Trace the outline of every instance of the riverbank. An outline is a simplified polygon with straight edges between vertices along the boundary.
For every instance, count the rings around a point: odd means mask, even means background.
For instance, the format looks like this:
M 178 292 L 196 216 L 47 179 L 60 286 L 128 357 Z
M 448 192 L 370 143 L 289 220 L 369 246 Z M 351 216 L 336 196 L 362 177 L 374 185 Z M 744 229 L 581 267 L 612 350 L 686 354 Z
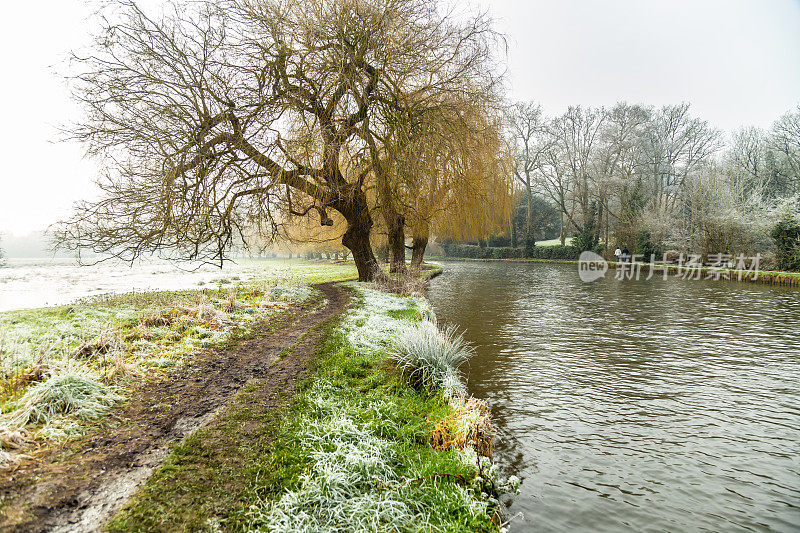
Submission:
M 758 271 L 757 277 L 753 280 L 753 272 L 733 269 L 727 269 L 703 266 L 698 268 L 693 268 L 691 272 L 686 279 L 711 279 L 735 282 L 754 283 L 772 285 L 800 287 L 800 272 L 778 271 Z M 432 256 L 428 259 L 439 261 L 474 262 L 540 263 L 547 264 L 565 264 L 578 265 L 579 261 L 575 260 L 541 259 L 509 258 L 496 259 L 492 258 L 465 258 L 441 256 Z M 681 268 L 676 265 L 657 266 L 658 273 L 654 272 L 654 276 L 663 275 L 665 267 L 669 275 L 679 275 L 686 272 L 686 267 Z M 608 261 L 610 275 L 614 275 L 619 268 L 626 267 L 627 276 L 630 277 L 631 271 L 630 267 L 631 263 L 621 263 L 614 261 Z M 651 267 L 649 263 L 636 263 L 641 272 L 648 273 Z
M 369 495 L 343 516 L 342 502 L 334 501 L 314 513 L 304 508 L 302 516 L 316 516 L 314 530 L 338 516 L 339 523 L 370 531 L 373 518 L 406 525 L 422 523 L 479 531 L 496 530 L 497 481 L 491 481 L 488 463 L 480 462 L 475 450 L 490 455 L 492 434 L 486 404 L 464 397 L 454 370 L 447 383 L 430 383 L 425 387 L 414 387 L 409 380 L 415 369 L 401 369 L 389 362 L 398 334 L 418 324 L 430 328 L 426 301 L 351 285 L 358 304 L 342 317 L 346 293 L 329 284 L 317 285 L 322 295 L 309 297 L 269 319 L 270 328 L 254 327 L 162 374 L 153 376 L 107 406 L 72 435 L 45 434 L 41 424 L 23 428 L 19 434 L 32 440 L 9 468 L 10 478 L 0 486 L 2 501 L 0 524 L 30 530 L 60 528 L 96 529 L 127 500 L 163 461 L 163 466 L 110 523 L 112 530 L 170 530 L 191 527 L 229 530 L 296 527 L 278 516 L 295 516 L 294 511 L 278 511 L 304 494 L 306 507 L 320 500 L 314 491 L 348 479 L 350 494 Z M 434 267 L 425 272 L 430 278 L 442 269 Z M 435 334 L 441 344 L 455 339 Z M 96 382 L 104 386 L 104 377 L 98 372 Z M 301 383 L 298 396 L 294 398 L 294 385 Z M 61 418 L 77 420 L 71 412 Z M 374 513 L 388 508 L 389 514 Z
M 350 312 L 324 326 L 321 345 L 311 360 L 313 369 L 279 418 L 265 414 L 257 399 L 264 396 L 259 383 L 253 383 L 213 424 L 195 435 L 169 457 L 164 466 L 108 525 L 114 531 L 169 529 L 188 524 L 190 529 L 297 531 L 373 531 L 385 528 L 396 530 L 496 531 L 496 494 L 475 477 L 484 469 L 483 478 L 489 480 L 489 466 L 475 452 L 490 453 L 492 435 L 487 406 L 437 382 L 429 387 L 411 387 L 408 374 L 391 362 L 391 352 L 400 333 L 418 326 L 425 327 L 430 310 L 425 299 L 393 295 L 351 283 L 354 304 Z

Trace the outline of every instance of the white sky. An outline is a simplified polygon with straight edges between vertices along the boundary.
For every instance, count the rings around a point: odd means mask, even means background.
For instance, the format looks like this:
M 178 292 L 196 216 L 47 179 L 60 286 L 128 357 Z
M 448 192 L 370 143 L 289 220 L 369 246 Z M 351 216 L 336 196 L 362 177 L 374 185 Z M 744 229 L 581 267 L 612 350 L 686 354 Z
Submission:
M 569 104 L 610 105 L 618 101 L 658 105 L 690 101 L 694 114 L 727 131 L 745 125 L 765 127 L 800 101 L 800 0 L 474 0 L 493 14 L 499 30 L 507 34 L 509 78 L 513 99 L 538 101 L 549 114 L 562 113 Z M 3 106 L 3 124 L 0 130 L 0 232 L 20 235 L 43 228 L 68 214 L 73 201 L 92 196 L 96 164 L 83 160 L 81 147 L 57 142 L 57 126 L 77 116 L 78 110 L 70 101 L 65 85 L 54 73 L 71 50 L 88 44 L 87 19 L 96 4 L 85 0 L 50 0 L 34 2 L 6 2 L 0 20 L 0 102 Z

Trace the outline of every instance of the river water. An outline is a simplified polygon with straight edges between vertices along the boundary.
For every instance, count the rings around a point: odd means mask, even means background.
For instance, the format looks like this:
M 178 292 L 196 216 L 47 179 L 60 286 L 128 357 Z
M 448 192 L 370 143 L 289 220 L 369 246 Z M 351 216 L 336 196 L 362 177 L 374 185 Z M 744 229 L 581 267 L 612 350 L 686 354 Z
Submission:
M 510 502 L 509 515 L 520 512 L 525 516 L 512 522 L 511 531 L 799 531 L 800 527 L 800 291 L 724 281 L 686 281 L 678 278 L 616 281 L 611 273 L 596 283 L 581 283 L 575 266 L 513 263 L 445 263 L 444 274 L 432 282 L 428 295 L 440 320 L 462 327 L 478 352 L 465 369 L 471 394 L 489 400 L 498 429 L 495 456 L 505 474 L 517 474 L 523 481 L 520 494 Z

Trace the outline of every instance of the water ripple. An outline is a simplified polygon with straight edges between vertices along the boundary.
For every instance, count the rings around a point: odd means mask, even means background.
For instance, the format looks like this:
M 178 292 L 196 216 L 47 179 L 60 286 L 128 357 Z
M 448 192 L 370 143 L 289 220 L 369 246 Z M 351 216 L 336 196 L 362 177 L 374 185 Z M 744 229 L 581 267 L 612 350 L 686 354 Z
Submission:
M 496 456 L 503 467 L 523 478 L 522 493 L 512 501 L 511 511 L 522 511 L 527 518 L 513 527 L 517 531 L 795 531 L 800 529 L 800 397 L 800 327 L 800 290 L 720 282 L 665 280 L 581 283 L 573 266 L 524 264 L 447 263 L 444 274 L 433 283 L 429 295 L 439 318 L 467 329 L 467 338 L 479 348 L 467 371 L 471 392 L 490 401 L 499 431 Z

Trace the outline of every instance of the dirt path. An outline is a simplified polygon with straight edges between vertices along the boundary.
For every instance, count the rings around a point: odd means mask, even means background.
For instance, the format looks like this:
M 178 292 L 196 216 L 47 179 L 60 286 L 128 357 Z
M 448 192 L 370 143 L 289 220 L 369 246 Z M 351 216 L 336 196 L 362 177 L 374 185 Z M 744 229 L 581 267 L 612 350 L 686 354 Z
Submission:
M 279 392 L 289 390 L 306 371 L 309 358 L 318 345 L 320 333 L 314 327 L 343 311 L 348 303 L 347 293 L 331 284 L 322 284 L 316 287 L 324 293 L 327 303 L 322 309 L 292 311 L 255 338 L 244 342 L 229 351 L 211 351 L 165 380 L 149 383 L 134 392 L 129 401 L 113 415 L 122 423 L 117 427 L 95 432 L 88 438 L 56 450 L 23 465 L 8 476 L 0 477 L 0 494 L 6 513 L 0 524 L 1 531 L 95 531 L 136 492 L 168 454 L 171 447 L 199 428 L 209 423 L 220 408 L 227 404 L 248 381 L 259 378 L 269 407 L 277 407 Z M 280 359 L 278 354 L 291 347 L 286 356 Z

